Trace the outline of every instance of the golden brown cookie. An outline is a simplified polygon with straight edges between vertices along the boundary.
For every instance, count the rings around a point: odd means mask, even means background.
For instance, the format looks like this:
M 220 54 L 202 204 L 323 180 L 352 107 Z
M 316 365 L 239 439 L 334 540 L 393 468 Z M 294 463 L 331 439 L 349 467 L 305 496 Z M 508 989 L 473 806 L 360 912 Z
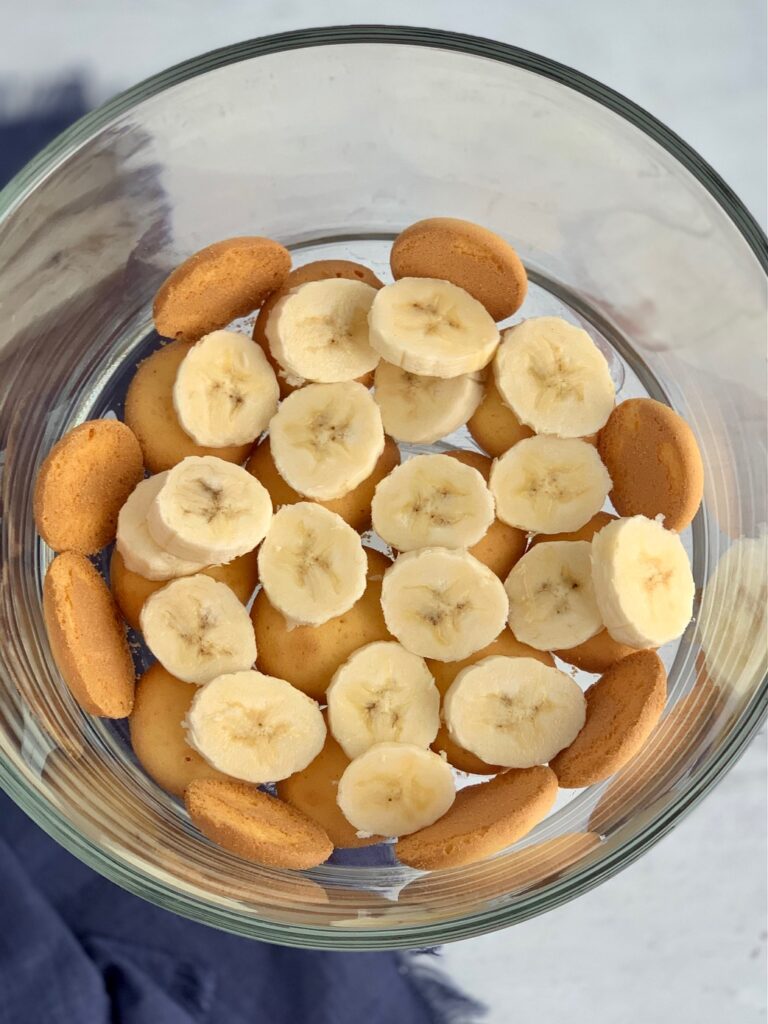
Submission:
M 448 280 L 468 292 L 484 306 L 495 321 L 501 321 L 513 314 L 523 304 L 527 291 L 527 277 L 525 269 L 516 251 L 503 239 L 492 231 L 471 222 L 455 218 L 437 217 L 416 222 L 404 230 L 393 242 L 389 263 L 395 280 L 406 277 L 422 277 Z
M 391 561 L 380 552 L 367 548 L 368 569 L 366 591 L 349 611 L 318 626 L 289 626 L 283 615 L 270 604 L 263 590 L 256 595 L 251 611 L 258 651 L 257 666 L 264 673 L 285 679 L 314 699 L 321 701 L 336 669 L 358 648 L 375 641 L 392 639 L 386 627 L 381 606 L 381 588 L 383 576 Z
M 136 436 L 125 424 L 114 420 L 92 420 L 82 424 L 67 433 L 52 448 L 41 465 L 36 482 L 34 496 L 34 516 L 37 529 L 45 542 L 55 551 L 74 551 L 84 554 L 94 554 L 114 540 L 116 533 L 117 517 L 121 507 L 143 475 L 142 451 Z
M 272 356 L 266 334 L 266 327 L 269 316 L 276 303 L 290 290 L 307 283 L 335 278 L 350 280 L 358 280 L 377 289 L 382 288 L 383 284 L 370 269 L 353 261 L 341 260 L 318 260 L 292 270 L 279 290 L 271 295 L 264 303 L 255 322 L 253 332 L 253 340 L 260 345 L 277 376 L 282 399 L 297 389 L 286 381 L 281 372 L 282 368 L 276 359 Z M 367 387 L 373 383 L 373 371 L 357 379 Z
M 609 783 L 590 816 L 589 827 L 602 833 L 613 827 L 640 806 L 653 800 L 664 791 L 668 784 L 668 773 L 676 763 L 682 763 L 693 750 L 715 717 L 722 700 L 722 694 L 706 675 L 701 673 L 691 692 L 677 702 L 655 728 L 643 750 Z
M 520 440 L 533 436 L 533 431 L 518 420 L 516 416 L 503 401 L 491 373 L 488 379 L 483 399 L 467 425 L 470 434 L 478 445 L 493 458 L 499 457 Z
M 396 443 L 386 436 L 384 448 L 371 474 L 343 497 L 317 503 L 337 514 L 356 530 L 362 532 L 371 526 L 371 505 L 376 485 L 400 463 L 400 452 Z M 309 500 L 292 488 L 279 473 L 272 457 L 269 439 L 267 436 L 254 448 L 245 468 L 262 483 L 269 493 L 276 511 L 282 506 Z
M 599 633 L 573 648 L 552 652 L 561 660 L 584 671 L 592 673 L 603 673 L 616 662 L 633 653 L 636 649 L 620 643 L 612 638 L 606 629 L 602 629 Z M 563 541 L 592 541 L 593 536 L 616 517 L 609 513 L 600 510 L 585 525 L 575 531 L 550 535 L 538 534 L 531 539 L 530 548 L 542 542 Z
M 640 514 L 652 519 L 660 514 L 664 516 L 663 524 L 668 530 L 680 531 L 690 524 L 702 500 L 704 477 L 702 459 L 696 439 L 689 425 L 669 407 L 652 399 L 641 398 L 626 400 L 616 407 L 599 434 L 598 450 L 614 485 L 609 495 L 620 516 L 628 517 Z
M 359 838 L 356 830 L 344 817 L 336 800 L 339 780 L 350 761 L 329 731 L 323 749 L 305 770 L 296 773 L 276 784 L 278 796 L 317 822 L 327 833 L 335 847 L 350 848 L 370 845 L 381 841 L 381 837 Z
M 129 626 L 140 632 L 139 618 L 142 607 L 149 596 L 169 583 L 169 580 L 154 581 L 146 578 L 128 569 L 120 553 L 114 548 L 110 564 L 110 584 L 113 595 L 122 614 Z M 202 574 L 209 576 L 216 581 L 225 583 L 235 594 L 243 604 L 247 604 L 255 589 L 258 582 L 258 551 L 255 550 L 232 560 L 227 565 L 212 566 L 202 570 Z
M 271 239 L 254 236 L 243 236 L 216 242 L 195 253 L 174 270 L 159 289 L 153 304 L 153 314 L 156 330 L 163 337 L 193 342 L 214 330 L 226 327 L 232 320 L 245 316 L 260 306 L 269 294 L 281 286 L 290 271 L 291 257 L 285 248 Z
M 199 779 L 190 783 L 185 792 L 185 803 L 192 822 L 206 837 L 236 855 L 266 866 L 295 869 L 311 868 L 324 862 L 334 850 L 328 836 L 318 824 L 290 805 L 247 784 L 232 780 Z
M 665 706 L 667 691 L 666 671 L 655 651 L 637 651 L 613 665 L 602 677 L 585 692 L 587 707 L 585 724 L 573 743 L 558 754 L 549 764 L 563 788 L 581 788 L 601 781 L 620 769 L 637 754 L 657 724 Z
M 131 742 L 135 755 L 148 775 L 164 789 L 176 796 L 182 797 L 187 786 L 195 779 L 225 779 L 229 777 L 214 768 L 195 750 L 187 742 L 183 722 L 198 687 L 180 680 L 168 673 L 159 663 L 154 663 L 137 682 L 134 705 L 129 720 Z
M 486 565 L 497 575 L 504 580 L 525 551 L 527 536 L 525 532 L 507 524 L 495 518 L 483 538 L 469 549 L 470 554 Z M 450 456 L 479 471 L 488 483 L 492 461 L 489 457 L 476 452 L 467 450 L 448 452 Z
M 518 641 L 509 629 L 505 628 L 499 636 L 490 644 L 461 661 L 443 662 L 428 660 L 427 665 L 443 698 L 459 672 L 485 658 L 497 655 L 511 657 L 531 657 L 553 668 L 555 662 L 548 653 L 536 650 Z M 431 747 L 436 753 L 444 752 L 450 764 L 461 771 L 481 775 L 494 774 L 504 769 L 497 766 L 488 765 L 474 754 L 462 748 L 453 741 L 443 721 Z
M 461 866 L 479 861 L 507 847 L 525 835 L 547 815 L 557 796 L 558 784 L 554 773 L 546 766 L 509 770 L 489 781 L 459 790 L 451 809 L 433 825 L 400 839 L 396 849 L 399 860 L 404 864 L 424 870 L 433 870 Z
M 124 414 L 125 421 L 135 434 L 141 446 L 145 464 L 152 474 L 172 468 L 187 456 L 214 456 L 232 463 L 242 463 L 250 452 L 251 444 L 213 448 L 197 445 L 183 430 L 178 420 L 173 403 L 173 389 L 178 368 L 192 346 L 187 342 L 175 341 L 157 350 L 139 364 L 126 394 Z
M 87 558 L 74 552 L 63 552 L 52 561 L 45 578 L 43 590 L 43 612 L 52 655 L 61 674 L 76 700 L 85 711 L 98 716 L 110 718 L 123 718 L 131 712 L 134 696 L 135 672 L 122 621 L 115 603 L 105 582 Z

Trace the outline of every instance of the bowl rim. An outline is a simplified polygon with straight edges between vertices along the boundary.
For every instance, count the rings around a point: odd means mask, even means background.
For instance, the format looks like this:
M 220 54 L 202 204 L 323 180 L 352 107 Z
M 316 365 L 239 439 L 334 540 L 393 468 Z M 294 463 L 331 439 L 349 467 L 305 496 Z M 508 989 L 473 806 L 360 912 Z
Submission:
M 0 757 L 0 784 L 31 818 L 69 852 L 123 888 L 179 915 L 241 935 L 285 945 L 322 949 L 353 950 L 419 947 L 483 934 L 522 921 L 561 904 L 607 880 L 650 848 L 693 808 L 741 756 L 768 713 L 768 680 L 764 680 L 759 694 L 742 713 L 740 725 L 717 755 L 691 775 L 677 799 L 650 819 L 637 834 L 567 875 L 521 897 L 514 906 L 486 909 L 449 920 L 415 924 L 396 923 L 393 927 L 354 929 L 336 927 L 287 924 L 252 917 L 167 888 L 156 879 L 139 872 L 116 852 L 96 845 L 75 830 L 67 819 L 60 816 L 14 766 Z M 741 234 L 764 271 L 768 272 L 768 240 L 753 216 L 716 171 L 687 143 L 644 109 L 611 88 L 567 66 L 518 47 L 477 36 L 428 28 L 376 25 L 349 25 L 304 29 L 265 36 L 216 49 L 170 67 L 123 92 L 77 121 L 33 158 L 0 192 L 0 224 L 67 158 L 120 114 L 181 82 L 222 67 L 261 56 L 303 48 L 345 44 L 384 44 L 428 47 L 488 58 L 540 75 L 576 91 L 606 107 L 641 130 L 682 164 L 715 200 Z

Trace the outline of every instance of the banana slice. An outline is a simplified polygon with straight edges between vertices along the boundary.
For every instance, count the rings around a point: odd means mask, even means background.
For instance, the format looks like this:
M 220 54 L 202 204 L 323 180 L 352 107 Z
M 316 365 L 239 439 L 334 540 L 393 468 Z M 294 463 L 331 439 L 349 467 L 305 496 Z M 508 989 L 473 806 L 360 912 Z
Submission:
M 158 581 L 195 574 L 208 566 L 203 563 L 179 558 L 171 554 L 157 544 L 150 533 L 147 524 L 147 514 L 155 499 L 164 485 L 169 474 L 165 471 L 143 480 L 137 485 L 119 512 L 117 527 L 116 547 L 128 569 L 150 580 Z
M 187 741 L 215 768 L 232 777 L 253 783 L 279 781 L 307 767 L 323 748 L 326 736 L 326 726 L 318 704 L 286 681 L 252 670 L 219 675 L 198 691 L 186 716 Z
M 258 563 L 260 580 L 270 603 L 295 625 L 319 625 L 349 610 L 362 595 L 366 585 L 367 560 L 360 536 L 338 515 L 314 503 L 301 502 L 281 508 L 275 515 L 269 532 L 259 552 Z
M 596 534 L 592 542 L 592 570 L 597 603 L 609 634 L 614 640 L 636 648 L 659 647 L 681 635 L 691 619 L 695 586 L 687 553 L 678 535 L 665 529 L 656 521 L 640 515 L 613 521 Z
M 380 408 L 385 432 L 400 442 L 428 444 L 447 436 L 462 426 L 473 416 L 483 397 L 484 381 L 482 372 L 465 374 L 448 379 L 432 376 L 417 375 L 382 360 L 376 368 L 374 397 Z
M 460 745 L 488 763 L 514 768 L 527 768 L 546 763 L 575 739 L 586 720 L 586 701 L 580 688 L 569 676 L 532 658 L 492 656 L 470 666 L 459 673 L 444 698 L 443 713 L 451 737 Z
M 329 383 L 353 380 L 373 370 L 379 361 L 379 355 L 369 344 L 368 314 L 377 290 L 361 281 L 332 278 L 327 280 L 308 282 L 293 289 L 276 303 L 269 316 L 266 327 L 266 334 L 271 353 L 291 378 Z
M 423 659 L 404 649 L 399 643 L 383 641 L 369 644 L 356 651 L 335 673 L 326 694 L 330 731 L 350 759 L 356 758 L 376 743 L 391 741 L 429 747 L 438 733 L 440 696 L 434 681 Z
M 371 346 L 387 361 L 414 374 L 450 378 L 482 369 L 491 361 L 500 339 L 498 329 L 485 308 L 466 291 L 444 280 L 404 277 L 376 292 L 369 316 Z
M 221 564 L 254 549 L 265 536 L 272 518 L 272 505 L 268 490 L 245 469 L 212 456 L 198 457 L 192 456 L 186 458 L 167 473 L 163 485 L 151 505 L 147 514 L 147 525 L 154 542 L 179 558 L 197 560 L 205 564 Z
M 489 485 L 495 499 L 498 518 L 510 525 L 530 532 L 547 534 L 577 530 L 600 510 L 611 488 L 611 480 L 595 448 L 582 440 L 535 436 L 520 441 L 494 462 L 491 472 Z
M 388 543 L 399 551 L 408 551 L 426 547 L 466 548 L 476 544 L 486 533 L 495 518 L 493 498 L 481 474 L 475 469 L 445 455 L 429 454 L 414 457 L 397 467 L 377 485 L 372 503 L 372 519 L 374 530 Z
M 493 572 L 466 551 L 441 548 L 428 548 L 402 554 L 384 574 L 381 603 L 387 627 L 406 649 L 423 657 L 445 662 L 465 658 L 493 641 L 505 626 L 508 613 L 508 600 L 501 581 Z
M 399 836 L 412 833 L 431 824 L 448 811 L 455 798 L 455 788 L 451 767 L 438 755 L 414 744 L 386 742 L 376 744 L 349 764 L 338 783 L 337 800 L 342 812 L 351 825 L 360 831 L 387 836 Z
M 591 638 L 604 628 L 595 594 L 592 579 L 591 545 L 588 541 L 539 543 L 520 559 L 505 581 L 505 589 L 510 602 L 509 627 L 519 640 L 539 650 L 548 651 L 571 648 Z
M 279 388 L 276 376 L 261 348 L 245 335 L 230 331 L 220 330 L 206 335 L 191 348 L 178 368 L 173 389 L 173 404 L 181 427 L 196 444 L 215 448 L 252 443 L 260 436 L 277 410 L 279 398 Z
M 352 381 L 332 384 L 311 384 L 289 395 L 282 403 L 270 426 L 271 452 L 279 473 L 292 488 L 302 494 L 323 501 L 339 498 L 350 491 L 371 474 L 384 448 L 384 433 L 379 409 L 368 390 L 360 383 Z
M 505 331 L 494 361 L 494 374 L 499 393 L 520 421 L 539 433 L 568 438 L 581 437 L 597 432 L 607 421 L 615 403 L 615 389 L 606 360 L 587 332 L 557 317 L 540 317 L 527 320 Z
M 202 574 L 175 580 L 148 598 L 140 613 L 141 631 L 150 650 L 169 673 L 186 682 L 202 685 L 220 674 L 251 668 L 256 658 L 256 645 L 253 627 L 247 610 L 227 586 Z

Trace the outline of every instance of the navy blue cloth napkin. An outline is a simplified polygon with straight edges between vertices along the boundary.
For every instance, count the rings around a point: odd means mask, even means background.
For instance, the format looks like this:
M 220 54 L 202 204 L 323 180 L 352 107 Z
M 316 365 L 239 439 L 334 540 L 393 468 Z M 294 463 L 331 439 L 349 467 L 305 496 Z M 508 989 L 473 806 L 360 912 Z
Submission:
M 294 950 L 238 938 L 177 917 L 118 888 L 59 847 L 0 792 L 0 1024 L 314 1024 L 470 1024 L 484 1016 L 480 1005 L 455 990 L 436 968 L 434 958 L 422 953 L 337 953 Z M 48 141 L 86 110 L 82 88 L 74 81 L 52 92 L 40 109 L 26 117 L 0 123 L 0 186 Z

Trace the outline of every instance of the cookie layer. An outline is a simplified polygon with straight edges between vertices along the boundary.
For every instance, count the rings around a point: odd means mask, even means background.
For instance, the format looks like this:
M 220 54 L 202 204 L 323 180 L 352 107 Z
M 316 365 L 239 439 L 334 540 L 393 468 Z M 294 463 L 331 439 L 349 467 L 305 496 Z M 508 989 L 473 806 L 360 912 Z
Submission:
M 272 355 L 266 333 L 266 327 L 269 316 L 276 303 L 290 290 L 306 283 L 336 278 L 360 281 L 377 289 L 382 288 L 383 284 L 370 269 L 353 261 L 339 260 L 319 260 L 296 268 L 289 273 L 282 286 L 265 301 L 254 324 L 252 339 L 260 345 L 277 376 L 281 397 L 285 397 L 297 388 L 287 381 L 279 363 Z M 373 383 L 373 374 L 369 373 L 358 379 L 367 386 Z
M 587 705 L 586 722 L 575 741 L 553 759 L 550 765 L 563 788 L 581 788 L 601 781 L 620 769 L 637 754 L 657 724 L 665 706 L 667 687 L 666 671 L 655 651 L 638 651 L 614 664 L 585 694 Z
M 74 552 L 64 552 L 53 560 L 46 575 L 43 590 L 43 612 L 52 655 L 61 674 L 76 700 L 85 711 L 101 717 L 122 718 L 131 713 L 134 697 L 135 672 L 122 621 L 115 603 L 105 582 L 87 558 Z
M 142 451 L 137 437 L 125 424 L 114 420 L 92 420 L 84 423 L 70 431 L 55 444 L 44 460 L 38 473 L 34 495 L 34 514 L 36 527 L 45 542 L 56 551 L 73 551 L 83 554 L 94 554 L 114 540 L 119 510 L 143 475 Z
M 113 595 L 122 614 L 129 626 L 140 632 L 140 623 L 139 618 L 142 607 L 149 596 L 169 583 L 169 580 L 153 581 L 129 570 L 119 552 L 115 549 L 112 555 L 110 565 L 110 584 Z M 225 565 L 208 567 L 201 572 L 217 581 L 225 583 L 235 594 L 243 604 L 247 604 L 255 589 L 258 582 L 258 552 L 255 550 L 237 558 Z
M 525 835 L 546 816 L 554 803 L 558 787 L 554 773 L 544 765 L 507 771 L 490 781 L 461 789 L 452 807 L 444 816 L 432 825 L 399 840 L 396 853 L 402 863 L 425 871 L 461 866 L 479 861 L 505 848 Z
M 263 865 L 281 868 L 306 869 L 323 863 L 333 851 L 333 845 L 322 828 L 294 807 L 247 784 L 234 781 L 198 779 L 190 783 L 185 792 L 185 803 L 192 822 L 206 837 L 236 855 Z
M 182 797 L 187 786 L 195 779 L 224 779 L 229 778 L 214 768 L 195 750 L 187 743 L 183 722 L 193 698 L 198 691 L 198 687 L 180 680 L 168 673 L 159 663 L 154 663 L 137 682 L 134 704 L 129 720 L 131 742 L 135 755 L 148 775 L 164 789 L 178 797 Z
M 125 421 L 135 434 L 141 446 L 146 466 L 151 473 L 157 473 L 171 468 L 188 456 L 212 456 L 234 463 L 243 463 L 251 448 L 251 444 L 213 448 L 197 445 L 183 430 L 178 420 L 173 403 L 173 388 L 178 368 L 191 347 L 189 342 L 175 341 L 159 349 L 139 364 L 127 391 L 124 411 Z
M 242 236 L 216 242 L 195 253 L 180 265 L 164 282 L 154 299 L 153 314 L 156 330 L 163 337 L 194 342 L 211 331 L 222 328 L 235 319 L 246 315 L 258 308 L 270 293 L 281 286 L 290 270 L 291 260 L 288 250 L 271 239 L 255 236 Z
M 385 437 L 384 448 L 371 474 L 359 484 L 340 498 L 316 502 L 329 510 L 336 513 L 357 531 L 364 531 L 371 526 L 371 504 L 376 485 L 400 463 L 400 452 L 396 443 L 389 437 Z M 309 500 L 292 488 L 279 473 L 272 457 L 269 438 L 265 438 L 253 451 L 246 465 L 246 469 L 263 484 L 269 493 L 276 511 L 282 506 Z
M 533 430 L 520 422 L 510 408 L 503 402 L 492 375 L 489 375 L 485 388 L 484 397 L 467 425 L 470 434 L 478 445 L 493 458 L 499 457 L 520 440 L 533 436 Z
M 666 529 L 680 531 L 690 524 L 701 502 L 703 493 L 703 466 L 700 451 L 692 430 L 680 416 L 666 405 L 651 399 L 640 398 L 626 400 L 616 407 L 599 434 L 598 450 L 613 482 L 610 497 L 618 513 L 625 518 L 640 514 L 652 519 L 661 513 Z
M 391 563 L 385 555 L 372 549 L 366 549 L 368 565 L 365 592 L 349 611 L 318 626 L 293 626 L 288 624 L 283 615 L 270 604 L 263 590 L 255 598 L 251 612 L 258 650 L 257 667 L 264 673 L 285 679 L 314 699 L 321 701 L 336 669 L 359 647 L 375 641 L 392 639 L 386 627 L 381 606 L 381 589 L 383 574 Z
M 417 277 L 444 279 L 464 289 L 484 306 L 495 321 L 501 321 L 515 312 L 523 303 L 527 290 L 527 277 L 525 269 L 516 251 L 502 238 L 490 230 L 471 222 L 455 218 L 437 217 L 416 222 L 404 230 L 394 241 L 390 256 L 390 264 L 394 278 Z

